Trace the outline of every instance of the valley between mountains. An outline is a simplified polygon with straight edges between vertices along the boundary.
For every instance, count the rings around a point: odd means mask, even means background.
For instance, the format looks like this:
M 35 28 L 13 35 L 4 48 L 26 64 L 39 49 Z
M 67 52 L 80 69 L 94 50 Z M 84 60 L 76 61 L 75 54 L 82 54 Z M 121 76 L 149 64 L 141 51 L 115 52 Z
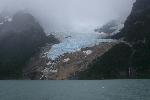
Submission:
M 114 42 L 108 42 L 100 43 L 99 45 L 91 46 L 93 47 L 80 48 L 82 49 L 75 52 L 70 53 L 66 53 L 55 60 L 52 60 L 47 57 L 49 50 L 48 48 L 47 50 L 47 46 L 42 48 L 41 53 L 36 55 L 32 57 L 27 65 L 27 66 L 24 70 L 25 75 L 24 77 L 28 79 L 39 80 L 65 80 L 72 79 L 70 80 L 78 79 L 78 75 L 79 73 L 88 69 L 88 65 L 95 59 L 98 57 L 99 57 L 109 50 L 111 48 L 119 42 L 116 41 L 112 41 Z

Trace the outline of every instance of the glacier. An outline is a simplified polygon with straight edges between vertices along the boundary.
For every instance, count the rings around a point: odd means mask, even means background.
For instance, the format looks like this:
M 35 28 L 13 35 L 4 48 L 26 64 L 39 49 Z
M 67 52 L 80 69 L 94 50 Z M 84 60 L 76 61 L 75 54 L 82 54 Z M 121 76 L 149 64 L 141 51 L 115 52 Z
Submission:
M 55 60 L 61 56 L 62 56 L 66 53 L 72 53 L 78 51 L 82 50 L 80 49 L 82 48 L 91 47 L 97 45 L 101 44 L 99 43 L 109 42 L 113 42 L 116 40 L 110 39 L 102 39 L 100 34 L 98 33 L 55 33 L 55 34 L 57 38 L 60 37 L 58 38 L 62 41 L 58 44 L 53 45 L 51 49 L 49 51 L 47 55 L 48 58 L 52 60 Z

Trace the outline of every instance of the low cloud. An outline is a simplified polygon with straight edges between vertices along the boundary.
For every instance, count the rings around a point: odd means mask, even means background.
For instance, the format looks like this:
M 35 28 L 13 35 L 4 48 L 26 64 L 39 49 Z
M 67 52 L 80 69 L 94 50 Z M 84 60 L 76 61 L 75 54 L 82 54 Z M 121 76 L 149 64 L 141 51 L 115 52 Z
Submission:
M 84 32 L 92 32 L 94 28 L 95 28 L 102 25 L 110 20 L 115 19 L 125 20 L 126 18 L 129 14 L 132 8 L 132 6 L 135 1 L 136 0 L 0 0 L 0 11 L 8 11 L 14 13 L 20 10 L 25 10 L 33 14 L 33 16 L 37 18 L 41 25 L 44 27 L 45 31 L 61 31 L 66 32 L 64 31 Z

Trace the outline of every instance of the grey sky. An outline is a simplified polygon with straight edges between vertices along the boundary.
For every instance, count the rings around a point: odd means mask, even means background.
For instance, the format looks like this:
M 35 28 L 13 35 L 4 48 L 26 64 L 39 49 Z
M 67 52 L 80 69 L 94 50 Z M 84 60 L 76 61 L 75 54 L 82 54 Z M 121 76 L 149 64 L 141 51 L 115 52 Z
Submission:
M 92 30 L 98 26 L 102 25 L 112 19 L 119 19 L 124 20 L 129 14 L 131 10 L 133 2 L 135 2 L 135 0 L 0 0 L 0 11 L 8 9 L 6 10 L 13 12 L 20 10 L 26 10 L 33 14 L 39 21 L 42 26 L 44 27 L 45 31 L 68 31 L 87 32 L 91 32 Z

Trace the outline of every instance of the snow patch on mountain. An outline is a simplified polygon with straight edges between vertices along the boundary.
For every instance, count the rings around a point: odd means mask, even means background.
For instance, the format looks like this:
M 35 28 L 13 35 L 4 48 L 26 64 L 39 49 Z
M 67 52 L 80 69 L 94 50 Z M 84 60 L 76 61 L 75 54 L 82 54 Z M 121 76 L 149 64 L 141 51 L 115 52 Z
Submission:
M 8 22 L 12 22 L 13 18 L 10 16 L 0 16 L 0 25 L 2 25 Z
M 92 53 L 92 51 L 91 50 L 87 50 L 82 52 L 85 53 L 87 55 L 93 54 Z
M 92 47 L 96 45 L 99 45 L 100 43 L 107 42 L 113 42 L 116 40 L 108 39 L 101 39 L 100 36 L 101 38 L 100 34 L 96 33 L 70 33 L 66 34 L 68 33 L 61 34 L 63 33 L 59 34 L 59 32 L 56 37 L 60 37 L 58 38 L 62 41 L 58 44 L 53 45 L 48 54 L 47 55 L 49 59 L 54 60 L 55 60 L 61 56 L 62 56 L 66 53 L 72 53 L 78 51 L 82 50 L 81 49 L 81 48 Z
M 104 25 L 99 28 L 97 28 L 96 27 L 95 32 L 99 32 L 101 34 L 105 37 L 114 35 L 120 32 L 121 30 L 124 26 L 124 22 L 116 20 L 111 20 L 113 21 L 110 21 Z
M 63 62 L 67 62 L 71 59 L 69 58 L 67 58 L 63 60 Z
M 122 23 L 117 23 L 119 24 L 111 28 L 114 29 L 116 30 L 110 34 L 113 35 L 114 35 L 120 32 L 121 30 L 122 28 L 123 30 L 124 24 Z

